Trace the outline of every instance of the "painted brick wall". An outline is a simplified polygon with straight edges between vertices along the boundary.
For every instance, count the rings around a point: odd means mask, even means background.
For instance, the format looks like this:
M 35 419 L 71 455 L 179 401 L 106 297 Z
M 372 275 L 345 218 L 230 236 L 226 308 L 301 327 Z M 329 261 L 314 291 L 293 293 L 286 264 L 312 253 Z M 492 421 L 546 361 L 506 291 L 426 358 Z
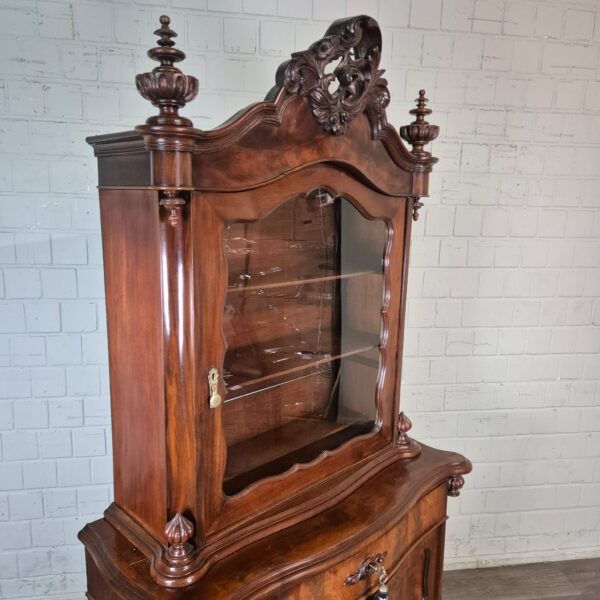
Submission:
M 442 134 L 433 149 L 441 161 L 432 178 L 432 194 L 414 231 L 403 406 L 414 421 L 414 436 L 436 445 L 465 452 L 477 465 L 458 501 L 452 501 L 446 560 L 452 567 L 600 555 L 600 5 L 593 1 L 410 0 L 227 0 L 65 1 L 1 0 L 0 5 L 0 551 L 0 598 L 84 598 L 83 559 L 75 534 L 85 522 L 98 517 L 111 499 L 110 430 L 102 274 L 95 165 L 84 136 L 127 129 L 144 121 L 152 109 L 134 90 L 133 75 L 153 66 L 145 55 L 160 13 L 168 12 L 188 57 L 183 68 L 201 79 L 200 97 L 185 111 L 201 129 L 213 127 L 249 102 L 261 99 L 273 83 L 275 68 L 293 49 L 303 49 L 322 35 L 329 21 L 347 14 L 367 13 L 379 19 L 384 28 L 384 56 L 391 92 L 390 121 L 397 125 L 409 122 L 408 111 L 419 88 L 426 87 Z

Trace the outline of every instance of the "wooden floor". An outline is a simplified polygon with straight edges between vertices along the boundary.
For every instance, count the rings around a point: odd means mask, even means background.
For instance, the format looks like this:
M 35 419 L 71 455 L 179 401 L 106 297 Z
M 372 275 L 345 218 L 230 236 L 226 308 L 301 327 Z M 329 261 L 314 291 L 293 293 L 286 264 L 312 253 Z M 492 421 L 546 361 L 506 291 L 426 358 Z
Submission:
M 528 565 L 444 572 L 444 589 L 443 600 L 544 600 L 549 599 L 572 600 L 600 600 L 600 559 L 590 559 Z

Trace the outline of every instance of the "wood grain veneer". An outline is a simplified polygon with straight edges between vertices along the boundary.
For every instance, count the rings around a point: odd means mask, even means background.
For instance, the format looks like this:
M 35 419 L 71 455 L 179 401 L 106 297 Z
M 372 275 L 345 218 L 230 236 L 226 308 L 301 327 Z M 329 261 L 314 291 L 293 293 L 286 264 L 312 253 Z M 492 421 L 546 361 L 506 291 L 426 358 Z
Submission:
M 392 600 L 440 600 L 446 498 L 458 495 L 471 465 L 463 456 L 423 447 L 409 436 L 412 423 L 400 407 L 400 381 L 411 228 L 428 190 L 428 176 L 437 160 L 424 148 L 439 132 L 424 119 L 431 113 L 422 89 L 410 124 L 397 131 L 387 121 L 385 110 L 390 100 L 380 61 L 382 33 L 373 18 L 362 16 L 335 21 L 320 40 L 279 67 L 275 86 L 263 101 L 250 106 L 213 131 L 199 131 L 177 111 L 198 93 L 198 81 L 174 66 L 186 56 L 175 46 L 168 16 L 160 19 L 158 46 L 147 53 L 161 65 L 136 77 L 138 91 L 159 110 L 133 131 L 88 138 L 98 159 L 108 327 L 116 500 L 101 519 L 86 526 L 79 535 L 85 547 L 89 597 L 97 600 L 166 599 L 377 599 L 384 592 L 374 573 L 358 567 L 372 559 L 383 569 Z

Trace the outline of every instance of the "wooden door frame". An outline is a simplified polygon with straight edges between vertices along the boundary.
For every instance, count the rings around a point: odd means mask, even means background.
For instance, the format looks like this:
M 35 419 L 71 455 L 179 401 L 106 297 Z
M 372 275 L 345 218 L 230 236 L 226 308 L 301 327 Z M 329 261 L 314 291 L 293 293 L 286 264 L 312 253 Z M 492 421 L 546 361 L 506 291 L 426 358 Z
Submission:
M 195 514 L 201 515 L 206 544 L 214 548 L 248 543 L 318 512 L 347 495 L 358 485 L 395 459 L 394 446 L 399 400 L 398 360 L 401 355 L 400 316 L 403 312 L 403 285 L 406 224 L 410 217 L 408 198 L 381 194 L 330 163 L 310 166 L 263 186 L 250 190 L 227 193 L 195 191 L 192 195 L 192 225 L 195 301 L 195 339 L 211 340 L 198 349 L 195 368 L 198 411 L 198 440 L 216 440 L 210 449 L 198 443 L 198 507 Z M 225 497 L 221 486 L 227 457 L 221 418 L 222 408 L 209 409 L 206 376 L 208 368 L 215 366 L 221 370 L 226 347 L 222 326 L 222 317 L 227 285 L 227 269 L 222 249 L 222 235 L 227 222 L 259 220 L 289 198 L 304 194 L 316 188 L 325 188 L 335 197 L 345 197 L 365 218 L 386 220 L 388 232 L 384 263 L 384 285 L 379 373 L 376 397 L 378 420 L 375 431 L 350 440 L 335 450 L 325 452 L 312 462 L 294 467 L 284 473 L 256 482 L 235 496 Z M 221 395 L 226 394 L 221 382 Z M 344 477 L 330 477 L 342 473 Z

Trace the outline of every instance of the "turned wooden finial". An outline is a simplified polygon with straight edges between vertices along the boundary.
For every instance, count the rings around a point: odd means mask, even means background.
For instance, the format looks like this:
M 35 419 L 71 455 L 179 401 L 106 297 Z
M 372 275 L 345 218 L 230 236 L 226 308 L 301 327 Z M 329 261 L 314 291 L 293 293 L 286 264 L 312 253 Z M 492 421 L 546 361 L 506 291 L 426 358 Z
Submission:
M 169 545 L 167 555 L 169 562 L 174 563 L 179 563 L 188 561 L 193 554 L 194 548 L 188 541 L 192 538 L 194 531 L 193 523 L 178 513 L 166 525 L 164 531 L 165 536 Z
M 170 18 L 164 14 L 160 19 L 161 27 L 153 33 L 161 38 L 157 41 L 157 47 L 151 48 L 147 53 L 150 58 L 161 63 L 152 72 L 136 75 L 136 85 L 140 94 L 160 110 L 159 115 L 152 116 L 145 122 L 150 125 L 192 126 L 192 122 L 187 118 L 179 116 L 178 110 L 196 97 L 198 90 L 198 81 L 195 77 L 183 74 L 181 70 L 174 66 L 174 63 L 182 61 L 185 57 L 185 53 L 179 49 L 174 47 L 175 43 L 172 38 L 176 37 L 177 33 L 170 28 Z
M 424 123 L 424 116 L 432 113 L 432 110 L 426 107 L 428 100 L 425 96 L 426 92 L 423 88 L 419 92 L 419 98 L 416 99 L 417 104 L 417 108 L 410 111 L 410 114 L 417 114 L 417 122 Z
M 432 113 L 431 109 L 427 107 L 428 100 L 425 95 L 426 91 L 422 88 L 419 92 L 419 96 L 415 101 L 418 106 L 408 112 L 416 117 L 414 121 L 410 124 L 400 128 L 400 137 L 412 145 L 412 153 L 417 159 L 420 165 L 424 165 L 426 169 L 438 160 L 432 157 L 430 152 L 424 151 L 424 146 L 434 140 L 439 135 L 439 126 L 432 125 L 425 120 L 426 116 Z M 413 196 L 413 220 L 417 221 L 419 217 L 419 210 L 423 205 L 420 201 L 420 196 Z
M 405 413 L 402 411 L 399 416 L 398 427 L 398 445 L 404 445 L 408 442 L 409 438 L 406 433 L 412 428 L 412 423 Z
M 402 457 L 407 458 L 418 456 L 422 449 L 418 443 L 407 435 L 408 431 L 412 428 L 412 423 L 405 413 L 402 411 L 399 416 L 397 431 L 396 445 L 402 456 Z
M 413 146 L 412 153 L 421 160 L 426 162 L 431 158 L 431 154 L 423 149 L 425 145 L 434 140 L 439 135 L 439 127 L 428 123 L 425 119 L 426 116 L 432 113 L 432 110 L 426 106 L 429 100 L 425 96 L 426 91 L 422 88 L 419 92 L 419 97 L 415 100 L 417 103 L 417 107 L 411 110 L 410 114 L 415 115 L 416 119 L 410 124 L 400 128 L 400 136 Z
M 448 496 L 454 497 L 458 497 L 460 495 L 460 491 L 464 485 L 465 481 L 462 475 L 454 475 L 449 477 L 448 484 Z
M 161 39 L 157 41 L 158 45 L 162 48 L 156 48 L 149 50 L 148 55 L 152 58 L 156 57 L 157 60 L 161 61 L 161 64 L 169 64 L 167 63 L 163 63 L 162 60 L 167 60 L 170 54 L 160 50 L 166 47 L 171 48 L 176 44 L 172 39 L 173 37 L 177 37 L 177 33 L 169 28 L 171 18 L 166 15 L 162 15 L 159 19 L 161 27 L 153 32 L 155 35 L 160 36 Z M 183 52 L 179 50 L 175 50 L 181 61 L 185 56 Z M 169 63 L 172 64 L 173 60 Z

